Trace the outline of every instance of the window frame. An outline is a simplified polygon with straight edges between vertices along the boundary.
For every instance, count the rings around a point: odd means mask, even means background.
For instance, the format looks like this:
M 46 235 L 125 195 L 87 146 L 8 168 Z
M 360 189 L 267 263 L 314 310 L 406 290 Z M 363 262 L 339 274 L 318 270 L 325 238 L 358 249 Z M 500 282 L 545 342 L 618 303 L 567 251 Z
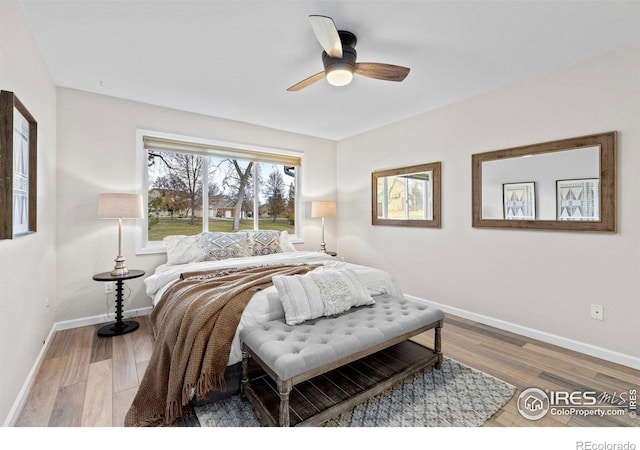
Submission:
M 258 154 L 262 153 L 287 155 L 294 156 L 300 159 L 300 166 L 296 167 L 295 178 L 296 195 L 295 200 L 295 234 L 289 236 L 292 243 L 304 243 L 304 203 L 301 193 L 301 188 L 303 176 L 304 152 L 285 149 L 251 145 L 194 137 L 143 129 L 136 129 L 136 171 L 137 177 L 136 186 L 143 199 L 143 208 L 146 213 L 144 218 L 136 220 L 136 254 L 156 254 L 167 253 L 163 241 L 148 241 L 148 159 L 144 141 L 144 136 L 186 142 L 203 145 L 241 150 Z M 203 231 L 208 230 L 208 221 L 203 220 Z M 258 219 L 254 217 L 254 228 Z M 203 151 L 202 156 L 207 154 Z

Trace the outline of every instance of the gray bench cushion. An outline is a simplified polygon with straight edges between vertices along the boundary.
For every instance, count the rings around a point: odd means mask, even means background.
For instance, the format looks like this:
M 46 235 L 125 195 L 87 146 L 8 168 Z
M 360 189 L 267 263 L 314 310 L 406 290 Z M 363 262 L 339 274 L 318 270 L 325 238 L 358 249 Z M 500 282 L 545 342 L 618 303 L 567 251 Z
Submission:
M 240 331 L 240 340 L 281 379 L 286 380 L 385 342 L 443 319 L 444 315 L 442 311 L 428 306 L 421 302 L 385 295 L 375 296 L 375 304 L 356 308 L 335 317 L 324 317 L 289 327 L 282 319 L 248 327 Z

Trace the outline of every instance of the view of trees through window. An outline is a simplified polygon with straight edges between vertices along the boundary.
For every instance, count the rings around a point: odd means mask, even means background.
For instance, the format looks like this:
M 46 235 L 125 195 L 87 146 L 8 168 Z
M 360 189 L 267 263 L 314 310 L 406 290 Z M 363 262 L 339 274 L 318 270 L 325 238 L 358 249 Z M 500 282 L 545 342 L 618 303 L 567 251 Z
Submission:
M 148 162 L 148 241 L 159 241 L 169 235 L 194 235 L 206 230 L 227 232 L 252 229 L 287 230 L 291 235 L 295 234 L 295 168 L 281 165 L 197 154 L 148 150 L 147 154 Z

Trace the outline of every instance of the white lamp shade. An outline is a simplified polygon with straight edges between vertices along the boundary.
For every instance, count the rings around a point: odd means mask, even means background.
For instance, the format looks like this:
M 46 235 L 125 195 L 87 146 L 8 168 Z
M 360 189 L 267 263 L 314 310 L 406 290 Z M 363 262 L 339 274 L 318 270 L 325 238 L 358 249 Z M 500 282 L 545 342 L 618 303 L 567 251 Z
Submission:
M 107 193 L 109 194 L 99 194 L 98 209 L 98 217 L 102 219 L 139 218 L 144 218 L 142 196 L 137 194 Z
M 336 202 L 328 201 L 312 201 L 311 216 L 313 218 L 332 218 L 336 217 Z

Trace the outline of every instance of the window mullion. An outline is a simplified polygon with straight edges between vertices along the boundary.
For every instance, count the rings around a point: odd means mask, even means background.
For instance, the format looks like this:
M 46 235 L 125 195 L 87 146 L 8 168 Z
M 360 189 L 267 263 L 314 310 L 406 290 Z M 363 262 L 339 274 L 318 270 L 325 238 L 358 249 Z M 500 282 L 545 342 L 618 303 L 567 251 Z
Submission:
M 409 195 L 409 181 L 407 177 L 405 177 L 404 180 L 404 195 L 405 199 L 404 206 L 404 210 L 405 220 L 409 219 L 410 202 Z
M 259 163 L 255 163 L 253 168 L 254 172 L 253 175 L 254 179 L 253 188 L 254 192 L 253 193 L 253 229 L 255 230 L 259 229 L 259 184 L 258 180 L 259 174 Z
M 423 214 L 422 219 L 427 219 L 429 213 L 428 209 L 429 207 L 428 202 L 429 192 L 428 183 L 427 181 L 423 181 L 423 188 L 422 186 L 423 191 L 422 206 Z
M 202 155 L 201 158 L 203 158 L 203 162 L 201 166 L 202 192 L 202 209 L 201 207 L 202 215 L 202 228 L 203 232 L 209 232 L 209 202 L 208 195 L 209 169 L 208 171 L 209 157 Z
M 383 180 L 383 206 L 382 204 L 383 210 L 383 218 L 388 218 L 389 197 L 388 192 L 388 177 L 384 177 Z

